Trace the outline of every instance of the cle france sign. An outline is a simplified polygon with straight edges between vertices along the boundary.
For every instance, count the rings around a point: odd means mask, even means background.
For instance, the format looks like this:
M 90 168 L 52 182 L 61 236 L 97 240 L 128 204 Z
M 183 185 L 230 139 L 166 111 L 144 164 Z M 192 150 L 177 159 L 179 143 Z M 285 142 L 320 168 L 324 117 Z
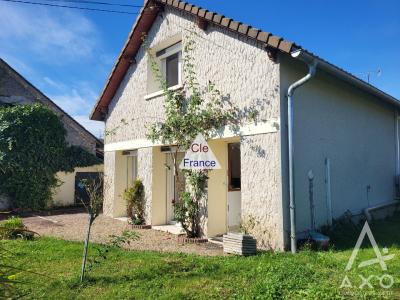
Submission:
M 195 169 L 199 170 L 210 169 L 222 169 L 219 163 L 204 137 L 202 134 L 198 134 L 195 139 L 190 146 L 179 166 L 180 169 Z

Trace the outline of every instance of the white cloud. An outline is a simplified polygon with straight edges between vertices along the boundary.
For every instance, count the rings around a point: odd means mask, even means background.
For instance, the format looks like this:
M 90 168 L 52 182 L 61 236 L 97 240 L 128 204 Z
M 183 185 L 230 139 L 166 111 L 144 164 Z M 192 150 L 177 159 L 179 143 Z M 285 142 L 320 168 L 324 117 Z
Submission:
M 23 50 L 26 54 L 33 55 L 44 60 L 59 63 L 65 63 L 69 60 L 79 57 L 88 57 L 93 54 L 98 43 L 98 33 L 93 23 L 87 18 L 81 14 L 62 10 L 51 10 L 34 7 L 15 4 L 0 3 L 0 44 L 4 47 L 18 51 Z
M 44 82 L 46 83 L 50 86 L 57 89 L 64 89 L 65 87 L 65 85 L 61 83 L 55 81 L 50 78 L 45 76 L 43 79 Z
M 51 100 L 53 101 L 69 114 L 74 115 L 86 113 L 88 114 L 91 110 L 95 101 L 97 94 L 92 91 L 91 89 L 82 87 L 78 89 L 73 89 L 67 92 L 63 92 L 59 94 L 48 95 Z
M 104 128 L 104 123 L 99 121 L 93 121 L 89 120 L 89 116 L 85 115 L 74 115 L 73 118 L 77 121 L 89 131 L 94 135 L 99 138 L 103 138 L 104 136 L 104 132 L 105 126 Z
M 94 22 L 82 13 L 63 9 L 52 9 L 30 5 L 26 5 L 15 3 L 5 3 L 0 1 L 0 57 L 4 58 L 8 63 L 40 89 L 54 102 L 96 136 L 103 136 L 104 126 L 103 122 L 90 121 L 88 116 L 98 96 L 95 79 L 101 77 L 99 73 L 103 67 L 98 61 L 100 57 L 109 63 L 112 56 L 101 49 L 102 37 Z M 88 69 L 92 70 L 92 76 L 86 78 Z

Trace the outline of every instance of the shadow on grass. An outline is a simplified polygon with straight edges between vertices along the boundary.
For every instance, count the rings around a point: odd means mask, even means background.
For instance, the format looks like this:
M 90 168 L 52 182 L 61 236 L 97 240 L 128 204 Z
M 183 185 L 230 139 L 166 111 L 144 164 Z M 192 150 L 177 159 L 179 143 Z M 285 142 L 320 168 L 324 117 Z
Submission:
M 330 237 L 333 249 L 338 250 L 349 250 L 353 249 L 364 225 L 365 221 L 364 220 L 358 223 L 354 223 L 350 221 L 345 221 L 335 222 L 332 228 L 323 232 Z M 394 215 L 385 219 L 369 222 L 370 227 L 377 243 L 381 247 L 393 247 L 400 248 L 400 212 L 396 212 Z M 362 245 L 362 248 L 372 248 L 368 238 L 364 238 Z

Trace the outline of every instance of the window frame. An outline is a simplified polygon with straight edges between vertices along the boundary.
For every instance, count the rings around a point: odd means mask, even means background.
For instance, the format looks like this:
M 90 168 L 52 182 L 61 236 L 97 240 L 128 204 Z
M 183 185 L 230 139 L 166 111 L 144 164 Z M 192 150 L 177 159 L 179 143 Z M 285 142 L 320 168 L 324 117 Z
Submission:
M 137 150 L 126 150 L 128 151 L 123 151 L 123 154 L 126 158 L 126 188 L 130 188 L 132 185 L 133 181 L 137 179 L 138 177 L 138 155 Z M 133 176 L 132 177 L 131 179 L 129 175 Z
M 167 57 L 168 58 L 176 54 L 178 54 L 178 84 L 175 85 L 167 88 L 172 89 L 173 89 L 181 86 L 182 82 L 182 42 L 178 42 L 168 47 L 156 52 L 156 57 L 160 62 L 162 75 L 167 82 L 166 74 L 167 69 L 166 65 L 167 61 Z

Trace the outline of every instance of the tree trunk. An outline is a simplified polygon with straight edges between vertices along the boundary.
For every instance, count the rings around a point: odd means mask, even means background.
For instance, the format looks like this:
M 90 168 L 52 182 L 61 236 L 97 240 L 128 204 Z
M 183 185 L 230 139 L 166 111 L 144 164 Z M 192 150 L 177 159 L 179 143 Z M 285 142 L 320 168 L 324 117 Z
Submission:
M 91 227 L 94 220 L 94 218 L 93 214 L 90 213 L 89 216 L 89 223 L 88 225 L 86 237 L 84 247 L 82 262 L 81 273 L 80 281 L 83 282 L 85 272 L 86 262 L 88 250 L 90 235 Z

